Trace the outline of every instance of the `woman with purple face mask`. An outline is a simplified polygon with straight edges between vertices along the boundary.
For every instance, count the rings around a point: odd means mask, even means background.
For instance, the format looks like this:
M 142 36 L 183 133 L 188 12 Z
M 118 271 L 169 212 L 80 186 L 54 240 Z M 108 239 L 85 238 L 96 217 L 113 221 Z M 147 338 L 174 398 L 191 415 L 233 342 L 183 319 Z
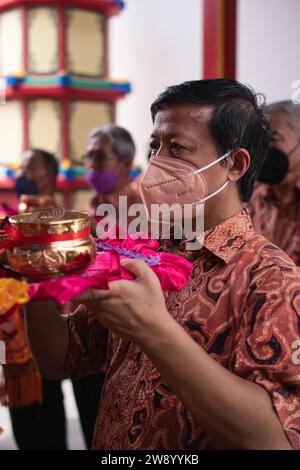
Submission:
M 89 170 L 86 174 L 87 179 L 91 185 L 97 192 L 99 194 L 103 195 L 108 194 L 113 187 L 117 184 L 118 178 L 117 172 L 114 170 Z
M 132 204 L 141 202 L 140 198 L 129 176 L 133 161 L 135 152 L 135 145 L 131 136 L 127 130 L 115 125 L 107 125 L 93 130 L 89 137 L 87 147 L 87 152 L 85 158 L 85 164 L 87 169 L 86 178 L 90 185 L 97 193 L 91 202 L 91 208 L 94 216 L 99 205 L 106 203 L 112 204 L 116 210 L 117 218 L 119 215 L 119 196 L 126 196 L 128 208 Z M 96 224 L 91 228 L 95 231 Z M 95 217 L 95 223 L 98 218 Z
M 96 210 L 99 205 L 105 203 L 110 203 L 115 207 L 117 215 L 119 214 L 119 196 L 127 196 L 128 206 L 141 201 L 129 176 L 135 152 L 135 146 L 131 135 L 123 128 L 113 125 L 109 125 L 93 130 L 88 139 L 87 152 L 84 159 L 87 170 L 85 177 L 91 187 L 95 190 L 96 194 L 91 200 L 90 211 L 92 216 L 91 221 L 92 234 L 96 235 L 96 224 L 101 217 L 95 217 Z M 104 364 L 101 371 L 87 376 L 77 380 L 72 381 L 74 393 L 82 424 L 85 439 L 88 449 L 92 446 L 93 431 L 99 405 L 99 398 L 101 395 L 101 389 L 104 382 L 106 369 Z

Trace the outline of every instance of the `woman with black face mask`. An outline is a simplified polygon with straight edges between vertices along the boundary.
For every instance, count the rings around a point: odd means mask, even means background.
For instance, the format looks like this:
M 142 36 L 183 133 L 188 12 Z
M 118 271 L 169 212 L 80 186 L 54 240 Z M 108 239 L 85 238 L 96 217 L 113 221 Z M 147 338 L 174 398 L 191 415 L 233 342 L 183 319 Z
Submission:
M 37 184 L 34 180 L 29 179 L 25 176 L 22 174 L 16 179 L 15 184 L 15 191 L 18 197 L 22 196 L 23 195 L 37 195 L 39 194 L 39 190 Z
M 20 450 L 62 450 L 67 449 L 66 436 L 66 422 L 61 381 L 49 380 L 41 377 L 36 364 L 31 354 L 26 337 L 22 311 L 17 311 L 10 320 L 0 326 L 0 339 L 6 341 L 6 365 L 4 365 L 4 382 L 0 388 L 0 402 L 9 407 L 13 431 L 16 442 Z M 42 150 L 30 150 L 24 154 L 21 160 L 21 173 L 15 181 L 15 190 L 18 198 L 25 196 L 37 198 L 39 196 L 54 201 L 54 194 L 58 169 L 58 164 L 54 156 Z M 35 207 L 39 205 L 39 200 L 35 200 Z
M 56 180 L 58 172 L 58 164 L 54 155 L 42 150 L 29 150 L 23 155 L 21 163 L 21 170 L 15 182 L 15 191 L 20 201 L 19 210 L 22 212 L 30 210 L 37 207 L 50 207 L 55 205 L 55 200 L 54 196 L 56 185 Z
M 251 199 L 249 207 L 255 229 L 260 232 L 267 238 L 286 252 L 299 267 L 300 265 L 300 227 L 299 223 L 300 217 L 300 106 L 288 101 L 271 104 L 267 110 L 269 114 L 273 130 L 271 145 L 258 177 L 258 183 Z
M 257 179 L 261 183 L 276 185 L 282 183 L 288 175 L 290 169 L 289 158 L 296 151 L 300 145 L 299 141 L 292 150 L 287 154 L 279 149 L 274 147 L 270 147 L 268 151 L 267 155 L 264 161 Z M 297 174 L 300 178 L 300 161 L 299 161 Z
M 271 146 L 268 151 L 267 155 L 257 179 L 261 183 L 269 184 L 273 185 L 275 184 L 279 184 L 283 181 L 287 174 L 289 169 L 289 163 L 287 155 L 283 152 Z

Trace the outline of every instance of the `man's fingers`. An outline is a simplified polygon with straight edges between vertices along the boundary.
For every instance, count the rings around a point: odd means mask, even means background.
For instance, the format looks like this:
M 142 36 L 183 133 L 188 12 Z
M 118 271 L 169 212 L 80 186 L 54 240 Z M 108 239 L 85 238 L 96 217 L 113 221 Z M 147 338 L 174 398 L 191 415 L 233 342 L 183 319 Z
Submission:
M 144 262 L 146 261 L 139 260 L 135 260 L 127 259 L 121 261 L 121 265 L 129 272 L 135 276 L 137 278 L 142 278 L 150 269 L 146 263 Z
M 112 299 L 120 295 L 120 288 L 123 289 L 123 284 L 126 285 L 127 283 L 133 281 L 121 280 L 116 280 L 108 283 L 109 285 L 109 289 L 105 290 L 93 289 L 89 289 L 73 298 L 72 300 L 79 303 L 82 302 L 82 303 L 91 301 L 104 300 Z
M 80 303 L 107 299 L 115 297 L 119 297 L 124 289 L 126 290 L 132 281 L 124 280 L 116 280 L 109 282 L 109 290 L 90 289 L 76 296 L 73 301 Z M 121 261 L 121 265 L 129 272 L 134 275 L 136 279 L 141 279 L 147 274 L 152 273 L 151 269 L 148 266 L 144 261 L 140 260 L 133 260 L 127 259 Z
M 109 290 L 104 290 L 88 289 L 88 290 L 78 295 L 73 299 L 72 300 L 76 302 L 81 302 L 97 300 L 108 298 L 109 298 L 111 294 Z

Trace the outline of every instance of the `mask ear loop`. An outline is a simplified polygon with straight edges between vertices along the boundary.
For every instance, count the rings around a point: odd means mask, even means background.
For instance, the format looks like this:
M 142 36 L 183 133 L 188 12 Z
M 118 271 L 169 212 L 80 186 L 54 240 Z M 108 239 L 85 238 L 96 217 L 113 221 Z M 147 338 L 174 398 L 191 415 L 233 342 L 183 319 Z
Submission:
M 205 202 L 219 193 L 229 184 L 229 181 L 226 181 L 221 187 L 211 194 L 204 198 L 196 202 L 195 204 L 201 204 Z
M 229 151 L 220 157 L 216 160 L 212 162 L 204 167 L 194 172 L 191 173 L 193 174 L 197 174 L 201 172 L 206 170 L 214 165 L 219 162 L 228 157 L 232 152 L 232 150 Z M 205 202 L 219 193 L 224 189 L 226 188 L 229 183 L 229 181 L 226 181 L 223 185 L 214 192 L 206 197 L 196 202 L 195 204 L 201 204 Z
M 188 176 L 190 176 L 194 174 L 198 174 L 210 168 L 221 161 L 229 156 L 232 152 L 232 150 L 229 151 L 217 159 L 205 166 L 188 174 Z

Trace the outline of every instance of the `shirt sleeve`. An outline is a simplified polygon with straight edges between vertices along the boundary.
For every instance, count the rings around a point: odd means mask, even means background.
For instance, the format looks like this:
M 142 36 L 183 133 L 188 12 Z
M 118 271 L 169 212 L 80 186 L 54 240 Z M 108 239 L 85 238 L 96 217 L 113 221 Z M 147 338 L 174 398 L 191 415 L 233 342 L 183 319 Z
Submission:
M 108 331 L 103 327 L 92 313 L 88 311 L 86 307 L 80 305 L 74 313 L 68 318 L 69 334 L 69 347 L 65 365 L 66 376 L 76 379 L 84 377 L 97 372 L 103 371 L 106 361 L 106 357 L 108 338 Z
M 300 277 L 293 268 L 288 272 L 282 273 L 278 267 L 269 267 L 261 271 L 260 276 L 247 299 L 247 304 L 238 331 L 233 352 L 233 371 L 240 376 L 261 386 L 267 391 L 284 430 L 293 448 L 300 449 L 300 315 Z

